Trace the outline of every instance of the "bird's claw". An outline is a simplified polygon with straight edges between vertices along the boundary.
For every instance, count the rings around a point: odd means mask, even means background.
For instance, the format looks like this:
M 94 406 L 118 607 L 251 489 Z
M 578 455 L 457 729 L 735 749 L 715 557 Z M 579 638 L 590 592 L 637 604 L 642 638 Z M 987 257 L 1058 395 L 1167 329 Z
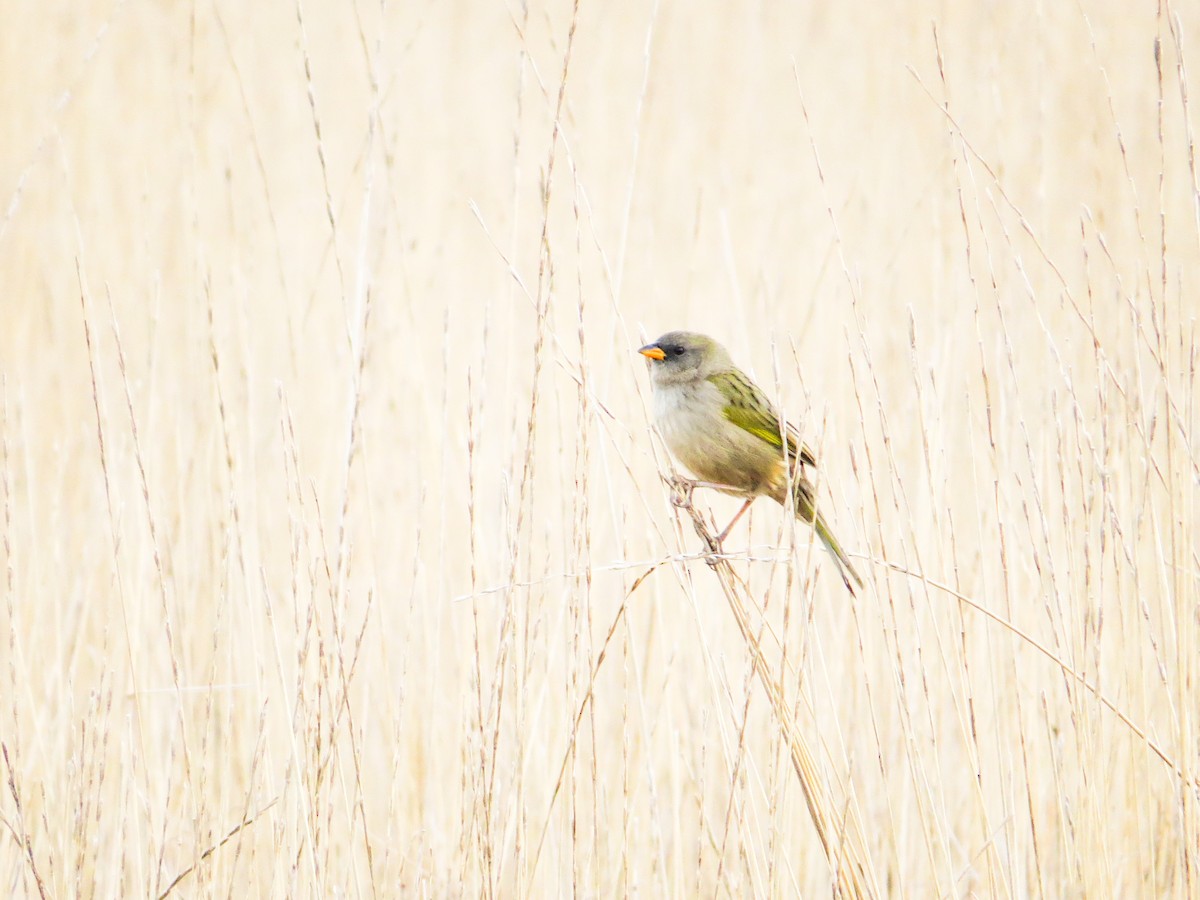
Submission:
M 671 490 L 671 502 L 676 508 L 687 509 L 692 508 L 692 497 L 696 485 L 695 481 L 679 476 L 671 476 L 668 480 L 668 484 Z

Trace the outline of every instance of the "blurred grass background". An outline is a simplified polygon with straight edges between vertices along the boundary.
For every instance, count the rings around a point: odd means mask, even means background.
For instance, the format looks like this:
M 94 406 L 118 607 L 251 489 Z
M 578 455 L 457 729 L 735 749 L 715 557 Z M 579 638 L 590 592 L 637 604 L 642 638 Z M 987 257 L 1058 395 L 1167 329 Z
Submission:
M 0 461 L 3 513 L 0 871 L 12 896 L 291 896 L 820 895 L 841 884 L 788 760 L 789 742 L 689 524 L 668 502 L 669 461 L 650 429 L 640 343 L 674 327 L 715 334 L 798 422 L 823 459 L 823 504 L 869 585 L 854 603 L 809 540 L 764 502 L 728 541 L 780 689 L 817 756 L 833 818 L 861 828 L 870 890 L 885 896 L 1196 896 L 1200 890 L 1200 661 L 1196 329 L 1200 228 L 1190 43 L 1200 19 L 1188 4 L 742 4 L 710 9 L 677 3 L 40 3 L 6 0 L 0 52 Z M 721 523 L 737 501 L 696 495 Z

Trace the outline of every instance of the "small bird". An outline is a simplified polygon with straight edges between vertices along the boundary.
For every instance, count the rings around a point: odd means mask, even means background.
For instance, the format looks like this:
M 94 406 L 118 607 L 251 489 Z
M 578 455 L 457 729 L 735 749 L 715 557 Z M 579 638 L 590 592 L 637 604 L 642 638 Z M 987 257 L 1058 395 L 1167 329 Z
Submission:
M 786 429 L 786 452 L 781 417 L 761 389 L 731 361 L 729 354 L 719 343 L 702 334 L 673 330 L 637 351 L 649 359 L 653 390 L 655 423 L 673 456 L 706 486 L 745 499 L 745 503 L 717 539 L 720 544 L 757 496 L 765 495 L 785 505 L 790 474 L 795 515 L 809 524 L 830 551 L 851 594 L 864 584 L 816 508 L 815 488 L 804 468 L 816 466 L 816 457 L 789 424 Z

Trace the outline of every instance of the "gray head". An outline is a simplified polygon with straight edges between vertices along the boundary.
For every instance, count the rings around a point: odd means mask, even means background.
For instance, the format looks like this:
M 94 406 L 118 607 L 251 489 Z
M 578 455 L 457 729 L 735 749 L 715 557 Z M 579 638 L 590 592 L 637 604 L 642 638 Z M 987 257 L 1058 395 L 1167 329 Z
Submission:
M 682 384 L 706 378 L 715 372 L 730 368 L 732 364 L 726 350 L 713 339 L 701 334 L 683 331 L 674 331 L 664 334 L 652 343 L 641 348 L 638 352 L 650 359 L 652 380 L 657 385 Z

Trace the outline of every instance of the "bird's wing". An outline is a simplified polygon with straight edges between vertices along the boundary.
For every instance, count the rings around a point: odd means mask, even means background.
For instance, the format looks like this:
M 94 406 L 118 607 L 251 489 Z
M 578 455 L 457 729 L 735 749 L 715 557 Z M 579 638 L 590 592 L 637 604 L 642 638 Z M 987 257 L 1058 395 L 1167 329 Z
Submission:
M 726 419 L 746 431 L 755 435 L 777 449 L 782 449 L 783 443 L 780 432 L 780 419 L 773 405 L 758 387 L 741 371 L 733 369 L 711 374 L 708 379 L 720 392 L 725 401 L 723 412 Z M 787 450 L 789 459 L 798 458 L 803 465 L 816 466 L 817 462 L 815 455 L 810 448 L 802 443 L 795 428 L 788 424 L 786 428 Z

